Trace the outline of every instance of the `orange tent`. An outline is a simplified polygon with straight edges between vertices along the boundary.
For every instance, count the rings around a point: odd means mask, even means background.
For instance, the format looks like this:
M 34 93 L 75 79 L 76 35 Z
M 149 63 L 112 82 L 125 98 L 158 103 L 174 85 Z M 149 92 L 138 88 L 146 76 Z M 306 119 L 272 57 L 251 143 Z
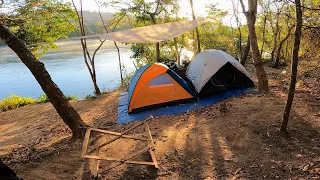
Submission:
M 128 87 L 128 113 L 137 112 L 156 108 L 170 104 L 175 103 L 179 103 L 188 102 L 196 99 L 196 96 L 193 90 L 191 89 L 189 84 L 174 72 L 166 66 L 162 64 L 157 63 L 152 65 L 146 65 L 139 69 L 137 71 L 133 77 Z

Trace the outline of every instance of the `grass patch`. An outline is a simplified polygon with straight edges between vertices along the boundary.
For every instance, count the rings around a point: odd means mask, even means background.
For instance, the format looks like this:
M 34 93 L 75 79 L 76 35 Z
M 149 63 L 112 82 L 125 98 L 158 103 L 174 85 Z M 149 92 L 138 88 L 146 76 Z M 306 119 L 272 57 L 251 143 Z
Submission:
M 36 100 L 31 97 L 26 97 L 18 96 L 13 94 L 9 97 L 7 97 L 0 101 L 0 112 L 2 112 L 14 109 L 30 104 L 39 103 L 43 103 L 50 102 L 50 101 L 46 94 L 41 95 L 37 100 L 36 98 Z M 68 101 L 78 101 L 78 98 L 75 96 L 68 95 L 66 97 Z
M 42 94 L 41 97 L 40 95 L 36 102 L 39 103 L 43 103 L 50 102 L 50 101 L 46 94 Z M 67 100 L 71 101 L 72 100 L 76 101 L 79 99 L 75 96 L 68 95 L 66 96 Z
M 37 101 L 30 97 L 23 97 L 12 94 L 10 97 L 5 98 L 1 101 L 0 102 L 0 110 L 2 111 L 6 111 L 14 109 L 30 104 L 37 103 L 35 102 Z

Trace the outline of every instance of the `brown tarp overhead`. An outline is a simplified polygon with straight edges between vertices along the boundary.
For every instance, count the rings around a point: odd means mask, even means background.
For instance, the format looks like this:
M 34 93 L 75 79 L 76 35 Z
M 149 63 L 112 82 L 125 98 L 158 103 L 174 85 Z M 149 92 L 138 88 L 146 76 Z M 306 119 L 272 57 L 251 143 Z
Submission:
M 209 21 L 209 19 L 197 19 L 195 20 L 183 21 L 166 23 L 147 26 L 131 29 L 120 31 L 102 34 L 86 36 L 83 36 L 75 38 L 69 38 L 71 39 L 98 38 L 105 39 L 118 42 L 127 43 L 155 43 L 172 39 L 193 29 Z

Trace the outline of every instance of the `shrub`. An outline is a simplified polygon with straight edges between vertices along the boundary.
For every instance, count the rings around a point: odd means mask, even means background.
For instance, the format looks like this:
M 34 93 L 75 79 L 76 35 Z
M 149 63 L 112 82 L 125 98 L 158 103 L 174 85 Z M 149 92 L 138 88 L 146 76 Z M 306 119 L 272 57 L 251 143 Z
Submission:
M 50 101 L 46 94 L 44 94 L 38 97 L 40 98 L 37 99 L 37 103 L 43 103 L 50 102 Z M 68 101 L 73 100 L 77 101 L 78 99 L 78 98 L 74 96 L 69 95 L 67 96 L 66 97 Z
M 71 101 L 72 100 L 77 101 L 79 99 L 75 96 L 68 95 L 66 96 L 67 100 Z
M 47 96 L 46 94 L 41 94 L 43 95 L 39 96 L 38 100 L 37 98 L 37 103 L 45 103 L 50 101 Z
M 2 111 L 6 111 L 18 108 L 19 107 L 26 106 L 24 105 L 36 103 L 36 102 L 37 101 L 30 97 L 23 97 L 12 94 L 11 97 L 4 98 L 1 102 L 0 100 L 0 108 Z
M 93 99 L 97 97 L 94 95 L 88 94 L 90 95 L 86 95 L 85 98 L 85 100 Z
M 133 73 L 125 74 L 125 76 L 124 76 L 119 88 L 123 87 L 128 86 L 131 80 L 135 73 L 136 72 L 131 72 Z

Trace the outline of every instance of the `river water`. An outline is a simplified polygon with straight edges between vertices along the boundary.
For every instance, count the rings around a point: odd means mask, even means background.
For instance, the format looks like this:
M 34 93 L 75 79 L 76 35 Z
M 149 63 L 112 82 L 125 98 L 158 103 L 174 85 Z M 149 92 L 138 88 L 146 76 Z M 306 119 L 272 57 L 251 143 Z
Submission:
M 58 44 L 60 49 L 55 50 L 51 50 L 39 59 L 44 63 L 47 70 L 51 76 L 54 82 L 58 85 L 65 95 L 71 95 L 82 99 L 89 94 L 93 94 L 94 89 L 88 70 L 85 65 L 81 46 L 79 41 L 74 42 L 67 42 Z M 38 83 L 28 69 L 11 49 L 7 48 L 0 48 L 0 100 L 13 94 L 23 96 L 29 96 L 35 98 L 37 98 L 44 93 Z M 97 80 L 100 90 L 111 90 L 120 86 L 120 78 L 117 51 L 112 42 L 106 42 L 97 53 L 95 63 L 96 66 Z M 130 58 L 131 55 L 130 46 L 120 45 L 121 59 L 123 66 L 125 66 L 125 72 L 128 73 L 135 70 L 133 59 Z M 94 47 L 98 47 L 98 41 L 89 41 L 89 48 L 92 54 Z

